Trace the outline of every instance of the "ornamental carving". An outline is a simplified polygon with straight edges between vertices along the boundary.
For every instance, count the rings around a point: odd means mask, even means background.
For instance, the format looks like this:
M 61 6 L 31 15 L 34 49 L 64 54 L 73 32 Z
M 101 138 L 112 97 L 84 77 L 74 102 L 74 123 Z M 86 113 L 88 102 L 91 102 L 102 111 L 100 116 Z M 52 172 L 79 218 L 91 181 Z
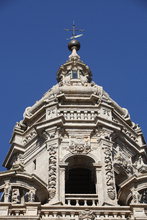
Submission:
M 51 119 L 57 116 L 57 108 L 55 107 L 51 107 L 47 109 L 46 112 L 46 117 L 47 119 Z
M 33 130 L 31 130 L 29 134 L 27 134 L 23 140 L 24 145 L 25 145 L 29 142 L 36 136 L 37 136 L 37 133 L 34 128 Z
M 96 130 L 96 134 L 95 135 L 97 138 L 97 142 L 99 143 L 101 139 L 110 140 L 111 140 L 111 137 L 112 131 L 111 131 L 107 129 L 100 128 Z
M 138 170 L 139 173 L 147 173 L 147 164 L 144 163 L 142 156 L 138 156 L 136 159 L 135 163 L 133 164 L 134 168 Z
M 16 156 L 15 154 L 13 158 L 12 169 L 15 169 L 24 170 L 24 166 L 23 155 L 21 154 L 16 154 Z
M 29 190 L 30 191 L 26 193 L 25 197 L 26 197 L 28 202 L 35 202 L 35 196 L 36 190 L 33 188 Z
M 11 193 L 12 189 L 11 185 L 9 181 L 5 181 L 4 190 L 4 202 L 10 202 L 11 198 Z
M 106 146 L 104 149 L 104 154 L 105 154 L 104 158 L 105 164 L 105 172 L 106 178 L 107 192 L 110 199 L 114 200 L 115 198 L 115 189 L 114 178 L 112 168 L 112 155 L 111 150 L 109 146 Z
M 12 199 L 11 197 L 12 203 L 16 204 L 19 203 L 20 203 L 20 193 L 18 188 L 13 188 L 12 191 Z
M 56 144 L 51 144 L 53 145 L 49 145 L 48 149 L 49 153 L 49 171 L 48 186 L 49 197 L 49 201 L 54 198 L 54 197 L 56 193 L 56 186 L 57 170 L 57 149 Z
M 56 134 L 56 129 L 48 131 L 43 131 L 42 136 L 43 134 L 44 139 L 47 141 L 51 139 L 55 138 Z
M 91 146 L 90 141 L 89 139 L 79 138 L 73 138 L 70 140 L 69 147 L 69 151 L 74 154 L 76 153 L 80 153 L 78 154 L 83 153 L 88 154 L 91 150 Z
M 141 197 L 141 196 L 137 189 L 135 187 L 132 191 L 132 203 L 140 203 Z
M 140 192 L 140 202 L 143 203 L 147 204 L 147 189 L 144 189 L 144 190 Z
M 122 167 L 129 175 L 129 173 L 133 173 L 133 171 L 131 157 L 128 156 L 128 157 L 125 156 L 120 149 L 120 148 L 118 145 L 115 150 L 114 157 L 114 162 L 115 166 L 120 167 Z
M 79 220 L 94 220 L 95 218 L 96 217 L 94 212 L 88 209 L 87 209 L 83 211 L 79 214 Z

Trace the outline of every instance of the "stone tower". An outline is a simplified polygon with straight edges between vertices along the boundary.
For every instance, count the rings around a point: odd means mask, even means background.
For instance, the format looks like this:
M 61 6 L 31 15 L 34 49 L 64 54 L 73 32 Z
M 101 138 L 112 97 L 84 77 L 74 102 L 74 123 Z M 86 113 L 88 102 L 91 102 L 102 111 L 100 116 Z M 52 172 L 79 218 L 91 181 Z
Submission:
M 147 164 L 146 145 L 140 127 L 131 120 L 127 109 L 121 107 L 104 91 L 102 87 L 95 84 L 92 80 L 92 74 L 88 66 L 81 61 L 77 52 L 80 48 L 80 43 L 74 39 L 67 45 L 71 53 L 67 62 L 60 67 L 57 73 L 57 79 L 58 83 L 46 92 L 44 96 L 31 107 L 26 108 L 22 121 L 16 123 L 11 140 L 11 147 L 3 164 L 8 170 L 0 173 L 0 189 L 1 193 L 0 208 L 0 219 L 31 219 L 36 220 L 40 219 L 45 220 L 59 219 L 70 220 L 106 220 L 110 219 L 123 220 L 131 220 L 135 219 L 142 220 L 147 219 Z

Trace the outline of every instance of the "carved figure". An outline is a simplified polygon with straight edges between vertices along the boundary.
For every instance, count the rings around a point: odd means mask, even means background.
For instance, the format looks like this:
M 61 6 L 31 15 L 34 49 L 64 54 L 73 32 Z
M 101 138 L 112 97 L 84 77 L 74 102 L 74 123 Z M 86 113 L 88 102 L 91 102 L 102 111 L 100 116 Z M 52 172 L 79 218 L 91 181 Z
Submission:
M 20 203 L 20 193 L 18 188 L 13 188 L 12 191 L 12 203 L 16 203 L 14 204 Z
M 17 154 L 15 157 L 14 161 L 12 165 L 12 169 L 18 169 L 18 168 L 23 170 L 24 169 L 24 165 L 23 161 L 22 156 L 21 154 Z
M 138 192 L 136 188 L 135 187 L 132 191 L 132 203 L 140 203 L 141 196 L 139 192 Z
M 147 190 L 145 189 L 141 194 L 141 202 L 147 204 Z
M 89 210 L 90 209 L 88 209 L 84 210 L 83 212 L 81 212 L 79 216 L 79 220 L 94 220 L 95 218 L 95 213 L 94 212 Z
M 10 202 L 11 195 L 12 187 L 11 189 L 11 185 L 8 180 L 7 182 L 6 180 L 4 187 L 4 202 Z
M 107 129 L 105 129 L 99 128 L 96 132 L 97 140 L 98 144 L 101 139 L 111 140 L 111 137 L 112 131 L 111 131 Z
M 36 190 L 33 188 L 31 189 L 30 190 L 30 191 L 26 193 L 26 195 L 28 202 L 35 202 L 35 194 Z
M 126 157 L 121 151 L 119 146 L 117 146 L 115 150 L 114 159 L 114 164 L 118 166 L 118 167 L 122 167 L 125 171 L 125 172 L 130 173 L 134 172 L 133 171 L 132 163 L 131 158 L 130 156 Z

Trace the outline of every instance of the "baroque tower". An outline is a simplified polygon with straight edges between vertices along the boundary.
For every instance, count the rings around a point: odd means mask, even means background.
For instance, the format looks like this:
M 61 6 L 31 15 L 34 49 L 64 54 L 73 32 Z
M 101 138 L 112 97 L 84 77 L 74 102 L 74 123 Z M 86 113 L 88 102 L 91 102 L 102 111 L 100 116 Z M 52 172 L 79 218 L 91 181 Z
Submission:
M 146 146 L 141 129 L 138 125 L 131 121 L 130 116 L 127 109 L 121 107 L 104 91 L 102 87 L 95 84 L 92 80 L 92 74 L 89 67 L 81 61 L 80 56 L 76 53 L 80 48 L 80 44 L 76 39 L 72 39 L 68 45 L 71 54 L 66 62 L 59 69 L 57 73 L 57 79 L 58 83 L 46 92 L 44 96 L 31 107 L 27 107 L 24 112 L 22 121 L 16 123 L 11 140 L 11 146 L 4 162 L 7 171 L 0 172 L 0 189 L 1 193 L 0 208 L 0 219 L 31 219 L 36 220 L 40 219 L 45 220 L 59 219 L 70 220 L 105 220 L 109 219 L 122 220 L 131 220 L 135 219 L 142 220 L 147 219 L 147 161 Z

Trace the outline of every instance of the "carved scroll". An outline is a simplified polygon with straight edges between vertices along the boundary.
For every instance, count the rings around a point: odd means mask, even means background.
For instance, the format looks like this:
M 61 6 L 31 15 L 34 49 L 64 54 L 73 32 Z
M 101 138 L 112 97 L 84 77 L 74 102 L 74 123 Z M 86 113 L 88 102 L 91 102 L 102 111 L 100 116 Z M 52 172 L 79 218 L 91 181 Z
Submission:
M 49 196 L 49 200 L 53 199 L 56 193 L 56 186 L 57 170 L 57 149 L 56 144 L 51 144 L 53 145 L 50 145 L 48 149 L 49 153 L 49 173 L 48 186 Z
M 107 192 L 110 199 L 114 200 L 115 198 L 115 187 L 113 174 L 112 167 L 112 157 L 111 150 L 109 146 L 105 146 L 104 151 L 105 157 L 104 155 L 105 167 L 106 182 L 107 188 Z

